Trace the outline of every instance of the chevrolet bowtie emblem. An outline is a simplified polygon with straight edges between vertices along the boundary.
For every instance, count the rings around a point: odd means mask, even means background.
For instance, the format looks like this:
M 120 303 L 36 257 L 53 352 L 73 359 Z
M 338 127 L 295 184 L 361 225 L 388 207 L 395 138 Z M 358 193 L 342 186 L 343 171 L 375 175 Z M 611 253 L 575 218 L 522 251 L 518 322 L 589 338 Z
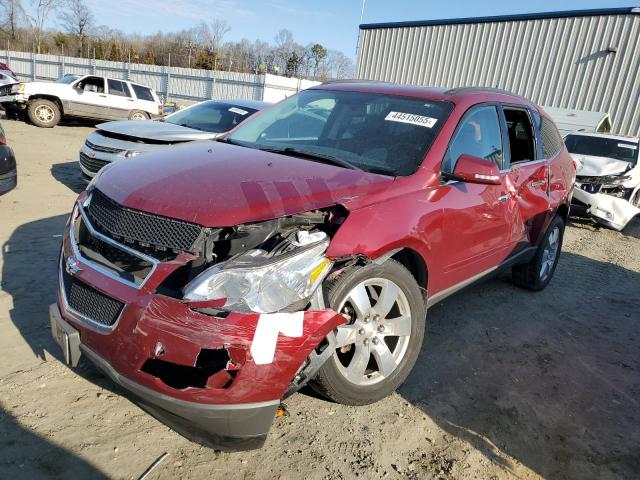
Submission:
M 95 153 L 94 152 L 90 152 L 86 155 L 90 158 L 94 158 L 95 157 Z
M 65 262 L 65 269 L 68 274 L 73 276 L 80 272 L 82 270 L 79 264 L 76 260 L 71 257 L 68 257 Z

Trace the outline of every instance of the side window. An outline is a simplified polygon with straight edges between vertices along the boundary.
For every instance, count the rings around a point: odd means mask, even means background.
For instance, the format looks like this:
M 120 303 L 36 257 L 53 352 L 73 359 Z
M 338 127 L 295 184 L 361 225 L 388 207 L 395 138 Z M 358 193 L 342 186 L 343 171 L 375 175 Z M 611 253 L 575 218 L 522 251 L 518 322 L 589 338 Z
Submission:
M 562 148 L 563 140 L 554 123 L 549 119 L 543 116 L 541 119 L 540 129 L 543 152 L 544 157 L 548 159 L 554 157 Z
M 142 85 L 131 84 L 136 97 L 140 100 L 155 102 L 155 100 L 151 91 L 148 87 L 140 86 Z
M 105 91 L 105 83 L 104 78 L 100 77 L 86 77 L 79 82 L 75 87 L 87 92 L 102 93 L 106 92 Z
M 508 132 L 510 150 L 511 154 L 510 159 L 511 164 L 521 162 L 532 161 L 536 159 L 535 150 L 535 143 L 533 129 L 530 117 L 527 110 L 505 107 L 504 111 Z
M 500 169 L 503 165 L 503 154 L 502 137 L 498 113 L 495 106 L 484 106 L 475 109 L 464 117 L 457 130 L 451 142 L 443 160 L 442 171 L 446 173 L 453 173 L 456 164 L 461 155 L 466 154 L 489 160 L 497 164 Z
M 129 97 L 131 96 L 126 84 L 121 81 L 109 79 L 108 82 L 109 94 L 118 96 Z

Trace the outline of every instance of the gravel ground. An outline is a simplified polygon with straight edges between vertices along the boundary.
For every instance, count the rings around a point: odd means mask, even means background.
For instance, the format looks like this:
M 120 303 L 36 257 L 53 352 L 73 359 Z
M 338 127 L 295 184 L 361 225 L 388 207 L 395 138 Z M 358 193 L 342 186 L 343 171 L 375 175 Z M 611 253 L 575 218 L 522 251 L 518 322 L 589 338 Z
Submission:
M 321 400 L 306 391 L 287 400 L 289 415 L 276 419 L 264 449 L 242 453 L 219 453 L 188 442 L 114 392 L 112 385 L 85 361 L 75 372 L 60 363 L 60 353 L 50 337 L 47 308 L 55 300 L 56 260 L 62 230 L 75 196 L 83 187 L 75 157 L 91 126 L 62 126 L 51 130 L 39 129 L 20 122 L 2 121 L 10 143 L 16 151 L 20 173 L 18 190 L 0 198 L 0 286 L 0 478 L 137 478 L 163 453 L 169 454 L 149 478 L 306 478 L 310 479 L 371 478 L 435 478 L 439 479 L 506 478 L 640 478 L 640 235 L 603 230 L 586 223 L 572 223 L 567 230 L 564 251 L 554 280 L 546 291 L 536 294 L 518 290 L 502 276 L 473 287 L 430 309 L 426 341 L 415 370 L 397 394 L 369 407 L 346 407 Z

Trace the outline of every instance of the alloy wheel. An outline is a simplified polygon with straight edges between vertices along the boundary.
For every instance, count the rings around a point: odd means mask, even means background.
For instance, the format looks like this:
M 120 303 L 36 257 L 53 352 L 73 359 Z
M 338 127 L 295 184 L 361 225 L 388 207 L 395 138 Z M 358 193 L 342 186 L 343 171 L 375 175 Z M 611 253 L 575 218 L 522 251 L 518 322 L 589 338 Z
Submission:
M 55 116 L 55 113 L 51 107 L 47 105 L 39 105 L 35 111 L 36 116 L 41 122 L 47 123 L 51 122 Z
M 412 329 L 412 318 L 408 300 L 401 288 L 391 280 L 380 278 L 373 278 L 360 283 L 351 290 L 339 306 L 338 311 L 348 319 L 349 323 L 336 329 L 336 351 L 333 358 L 340 372 L 350 383 L 360 386 L 367 386 L 379 383 L 394 373 L 406 354 Z
M 556 225 L 549 235 L 543 252 L 541 266 L 539 276 L 540 274 L 540 280 L 544 282 L 551 275 L 558 256 L 560 241 L 560 228 Z

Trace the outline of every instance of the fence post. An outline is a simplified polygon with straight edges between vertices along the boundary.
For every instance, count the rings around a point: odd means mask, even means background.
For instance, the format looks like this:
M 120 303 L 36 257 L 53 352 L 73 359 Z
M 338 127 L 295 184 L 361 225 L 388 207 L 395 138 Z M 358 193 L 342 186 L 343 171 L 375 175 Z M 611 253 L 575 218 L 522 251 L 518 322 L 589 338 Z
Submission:
M 210 99 L 216 99 L 216 71 L 212 69 L 211 74 L 211 84 Z
M 60 78 L 64 76 L 65 74 L 65 58 L 63 53 L 60 57 L 60 69 L 59 76 Z
M 170 68 L 172 67 L 166 66 L 165 65 L 166 85 L 165 98 L 165 102 L 168 102 L 170 98 L 171 86 L 170 88 L 171 82 L 171 75 Z
M 96 75 L 97 69 L 96 63 L 96 59 L 94 57 L 91 61 L 92 73 L 92 75 Z
M 35 52 L 32 52 L 32 81 L 35 81 L 36 79 L 36 61 Z

